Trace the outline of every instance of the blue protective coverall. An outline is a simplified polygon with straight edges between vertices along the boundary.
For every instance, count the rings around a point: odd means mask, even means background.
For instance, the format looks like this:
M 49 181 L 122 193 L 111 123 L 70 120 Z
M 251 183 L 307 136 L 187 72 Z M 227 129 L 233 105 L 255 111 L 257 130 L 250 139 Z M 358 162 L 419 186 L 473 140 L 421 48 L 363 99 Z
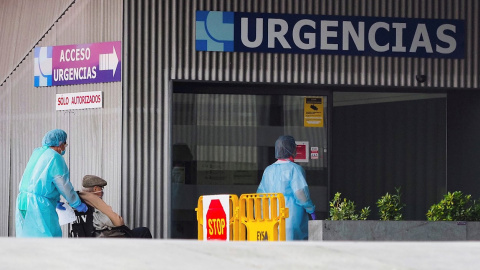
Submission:
M 34 150 L 23 175 L 19 188 L 19 194 L 17 198 L 16 223 L 16 237 L 61 237 L 62 233 L 56 211 L 56 206 L 60 199 L 61 194 L 74 209 L 82 203 L 79 197 L 75 191 L 69 179 L 69 170 L 64 159 L 59 153 L 47 146 L 43 146 Z
M 257 193 L 283 193 L 285 200 L 285 207 L 289 208 L 289 216 L 286 220 L 286 240 L 304 240 L 308 239 L 308 214 L 315 212 L 315 207 L 310 197 L 308 186 L 305 179 L 305 171 L 301 166 L 290 161 L 285 161 L 279 160 L 272 164 L 265 169 L 261 182 L 257 190 Z

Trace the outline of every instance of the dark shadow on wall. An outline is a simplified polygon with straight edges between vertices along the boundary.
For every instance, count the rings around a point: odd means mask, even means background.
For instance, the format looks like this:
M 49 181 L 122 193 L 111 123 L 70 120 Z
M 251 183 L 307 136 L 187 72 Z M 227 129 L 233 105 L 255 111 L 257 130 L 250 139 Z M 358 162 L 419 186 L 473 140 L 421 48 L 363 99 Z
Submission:
M 357 206 L 357 211 L 366 206 L 370 206 L 371 212 L 369 219 L 378 219 L 378 209 L 375 202 L 387 192 L 394 193 L 396 187 L 402 187 L 402 200 L 406 205 L 404 212 L 404 220 L 426 220 L 425 214 L 431 205 L 437 202 L 445 192 L 446 174 L 446 98 L 440 98 L 430 99 L 337 107 L 333 107 L 332 142 L 332 175 L 330 199 L 337 192 L 341 192 L 343 197 L 354 201 Z
M 463 92 L 458 92 L 448 93 L 447 102 L 447 107 L 448 115 L 447 119 L 448 127 L 447 131 L 448 153 L 448 166 L 447 183 L 448 191 L 461 191 L 466 194 L 471 194 L 473 199 L 480 199 L 480 93 Z

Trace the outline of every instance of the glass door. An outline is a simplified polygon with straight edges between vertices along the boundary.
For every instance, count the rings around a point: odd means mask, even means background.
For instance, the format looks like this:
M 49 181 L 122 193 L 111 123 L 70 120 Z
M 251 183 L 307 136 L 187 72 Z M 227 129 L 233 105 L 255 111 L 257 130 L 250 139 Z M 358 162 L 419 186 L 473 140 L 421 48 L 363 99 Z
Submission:
M 216 94 L 174 93 L 173 98 L 172 148 L 171 233 L 172 238 L 197 238 L 197 225 L 195 209 L 199 196 L 215 194 L 234 194 L 255 193 L 265 168 L 276 160 L 274 146 L 276 139 L 282 135 L 292 135 L 296 140 L 299 148 L 296 162 L 305 169 L 312 199 L 317 207 L 317 216 L 327 216 L 327 188 L 328 184 L 327 135 L 328 125 L 327 96 L 262 95 Z

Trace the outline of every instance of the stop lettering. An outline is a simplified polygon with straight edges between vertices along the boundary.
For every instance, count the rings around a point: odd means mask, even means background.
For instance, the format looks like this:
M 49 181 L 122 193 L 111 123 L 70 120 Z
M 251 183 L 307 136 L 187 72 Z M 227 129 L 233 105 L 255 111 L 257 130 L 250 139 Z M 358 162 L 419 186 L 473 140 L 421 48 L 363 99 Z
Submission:
M 223 208 L 219 199 L 213 199 L 211 201 L 206 214 L 207 236 L 207 240 L 222 240 L 227 241 L 227 229 L 228 225 L 226 221 L 226 214 Z

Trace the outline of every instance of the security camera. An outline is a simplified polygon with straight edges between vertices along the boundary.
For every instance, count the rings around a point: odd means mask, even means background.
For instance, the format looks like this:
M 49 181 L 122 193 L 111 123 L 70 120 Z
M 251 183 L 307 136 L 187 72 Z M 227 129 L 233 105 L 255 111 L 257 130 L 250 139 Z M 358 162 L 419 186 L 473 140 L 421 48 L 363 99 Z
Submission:
M 416 75 L 416 77 L 415 77 L 417 81 L 417 82 L 422 83 L 424 83 L 426 81 L 427 77 L 426 75 Z

